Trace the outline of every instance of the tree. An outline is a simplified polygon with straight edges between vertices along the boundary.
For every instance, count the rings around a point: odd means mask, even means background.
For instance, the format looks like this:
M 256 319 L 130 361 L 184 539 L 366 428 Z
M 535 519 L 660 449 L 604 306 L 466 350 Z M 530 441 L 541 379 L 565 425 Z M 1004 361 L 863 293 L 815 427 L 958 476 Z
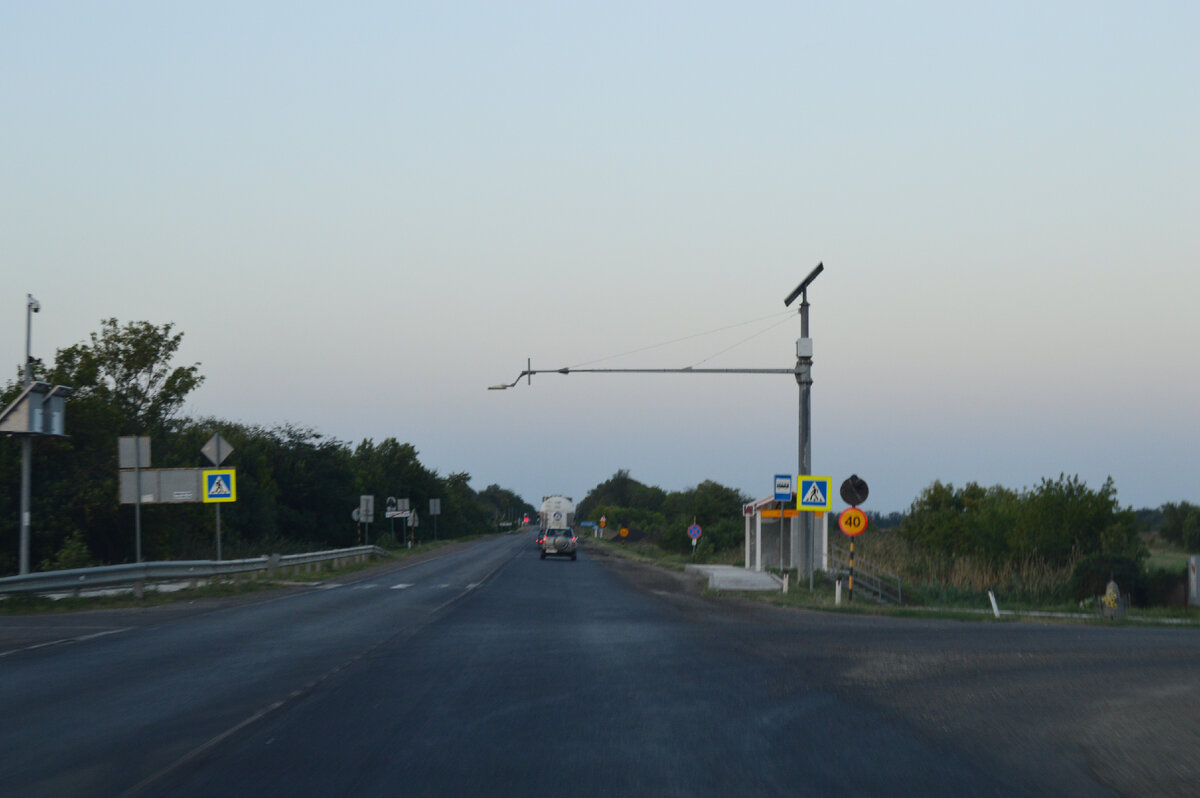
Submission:
M 146 321 L 131 322 L 121 327 L 115 318 L 102 320 L 100 332 L 90 334 L 90 343 L 80 343 L 58 351 L 50 378 L 53 382 L 74 387 L 77 393 L 74 401 L 96 398 L 111 406 L 122 419 L 122 433 L 132 434 L 162 429 L 182 406 L 188 394 L 203 382 L 198 365 L 171 367 L 171 363 L 182 341 L 183 333 L 172 334 L 175 325 L 168 323 L 158 326 Z

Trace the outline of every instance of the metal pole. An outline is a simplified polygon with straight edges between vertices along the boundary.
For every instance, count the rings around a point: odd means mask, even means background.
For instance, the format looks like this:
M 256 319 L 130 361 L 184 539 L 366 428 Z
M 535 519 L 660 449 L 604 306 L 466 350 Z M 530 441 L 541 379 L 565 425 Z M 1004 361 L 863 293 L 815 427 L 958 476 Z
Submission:
M 221 535 L 221 503 L 215 503 L 216 549 L 216 560 L 220 562 L 222 558 Z M 220 467 L 223 459 L 222 455 L 221 446 L 222 440 L 219 435 L 215 443 L 216 457 L 216 468 Z
M 23 575 L 30 572 L 30 508 L 32 440 L 31 436 L 24 436 L 21 445 L 20 533 L 19 546 L 19 574 Z M 27 388 L 32 382 L 31 343 L 31 320 L 35 301 L 31 295 L 27 293 L 27 329 L 23 387 Z
M 812 379 L 811 374 L 812 358 L 807 356 L 801 358 L 798 353 L 796 379 L 800 389 L 799 412 L 799 450 L 798 455 L 800 475 L 810 475 L 811 465 L 811 391 Z M 810 592 L 814 589 L 814 579 L 812 557 L 813 520 L 811 512 L 801 512 L 801 527 Z M 801 337 L 807 339 L 809 336 L 809 306 L 806 290 L 801 295 L 800 313 L 801 317 Z
M 134 436 L 136 496 L 135 501 L 135 554 L 137 563 L 142 563 L 141 538 L 141 516 L 140 512 L 142 499 L 141 465 L 140 458 L 140 436 Z
M 20 517 L 19 572 L 22 576 L 30 571 L 30 496 L 32 439 L 28 436 L 21 438 L 21 451 L 22 455 L 21 466 Z
M 785 569 L 784 556 L 785 513 L 786 502 L 779 502 L 780 518 L 779 522 L 780 526 L 779 535 L 779 567 L 782 574 Z

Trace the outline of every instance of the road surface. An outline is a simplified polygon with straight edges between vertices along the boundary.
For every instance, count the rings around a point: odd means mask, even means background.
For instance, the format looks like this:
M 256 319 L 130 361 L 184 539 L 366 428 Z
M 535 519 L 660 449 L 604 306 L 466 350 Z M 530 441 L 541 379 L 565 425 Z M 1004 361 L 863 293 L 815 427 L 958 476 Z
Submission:
M 705 596 L 685 577 L 635 565 L 603 562 L 597 552 L 582 547 L 578 561 L 540 559 L 530 536 L 521 534 L 460 545 L 418 562 L 403 562 L 276 594 L 127 611 L 0 617 L 0 790 L 5 796 L 788 795 L 1195 795 L 1200 779 L 1200 639 L 1195 630 L 868 618 L 797 612 Z

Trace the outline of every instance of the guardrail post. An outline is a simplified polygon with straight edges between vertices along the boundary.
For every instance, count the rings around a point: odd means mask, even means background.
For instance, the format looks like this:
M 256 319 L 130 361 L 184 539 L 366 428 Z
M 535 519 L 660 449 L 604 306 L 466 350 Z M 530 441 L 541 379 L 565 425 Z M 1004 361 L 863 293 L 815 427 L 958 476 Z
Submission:
M 267 571 L 269 576 L 273 578 L 278 575 L 280 564 L 280 555 L 277 553 L 270 555 L 268 559 Z

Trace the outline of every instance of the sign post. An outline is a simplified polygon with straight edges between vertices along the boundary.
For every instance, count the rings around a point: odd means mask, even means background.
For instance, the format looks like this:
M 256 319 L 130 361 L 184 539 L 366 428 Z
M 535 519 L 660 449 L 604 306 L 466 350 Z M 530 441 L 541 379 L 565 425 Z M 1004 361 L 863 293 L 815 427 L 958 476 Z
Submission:
M 779 566 L 782 573 L 784 569 L 784 535 L 785 523 L 783 511 L 787 503 L 791 502 L 793 497 L 792 478 L 790 474 L 776 474 L 774 478 L 774 500 L 779 503 L 780 515 L 779 540 Z
M 702 528 L 696 523 L 694 517 L 693 522 L 687 530 L 688 534 L 691 539 L 692 551 L 692 559 L 694 563 L 696 550 L 698 541 L 702 534 Z
M 365 543 L 369 546 L 369 524 L 374 521 L 374 495 L 360 495 L 359 517 L 359 521 L 365 525 Z
M 441 512 L 441 498 L 431 498 L 429 501 L 429 514 L 434 518 L 434 536 L 435 542 L 438 538 L 437 525 L 437 519 Z
M 218 433 L 214 433 L 202 448 L 201 453 L 215 466 L 220 467 L 224 460 L 232 453 L 233 449 Z M 220 503 L 216 503 L 215 508 L 215 524 L 216 558 L 218 562 L 222 559 L 221 546 L 221 526 Z M 207 477 L 205 477 L 205 502 L 210 501 L 208 497 Z
M 848 602 L 852 603 L 855 565 L 854 548 L 854 538 L 866 530 L 868 524 L 867 515 L 856 506 L 866 500 L 869 494 L 869 485 L 855 474 L 843 481 L 839 490 L 844 501 L 852 506 L 839 515 L 838 523 L 840 530 L 850 538 L 848 588 Z
M 135 476 L 135 556 L 138 563 L 142 562 L 141 549 L 141 507 L 143 495 L 142 486 L 142 471 L 150 466 L 150 438 L 146 436 L 123 436 L 118 439 L 118 450 L 119 468 L 125 470 L 133 468 Z

